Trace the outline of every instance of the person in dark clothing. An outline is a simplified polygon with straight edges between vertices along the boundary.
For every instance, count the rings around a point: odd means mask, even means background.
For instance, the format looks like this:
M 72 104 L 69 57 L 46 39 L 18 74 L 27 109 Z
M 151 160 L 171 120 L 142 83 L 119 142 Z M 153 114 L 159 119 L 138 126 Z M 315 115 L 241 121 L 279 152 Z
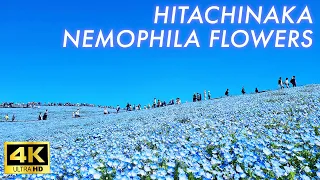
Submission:
M 197 101 L 200 101 L 200 95 L 201 94 L 197 93 Z
M 255 93 L 259 93 L 258 88 L 256 88 L 255 91 Z
M 290 82 L 294 88 L 295 86 L 296 88 L 296 80 L 295 76 L 293 76 L 290 81 Z
M 47 120 L 48 114 L 48 110 L 46 110 L 43 116 L 43 120 Z
M 126 106 L 127 111 L 130 111 L 130 104 L 128 102 Z
M 229 89 L 227 89 L 225 93 L 226 96 L 229 96 Z
M 193 102 L 196 102 L 197 100 L 197 96 L 195 92 L 193 95 Z
M 211 94 L 209 90 L 208 92 L 208 98 L 210 101 L 211 98 Z
M 244 88 L 243 86 L 241 91 L 243 95 L 246 93 Z
M 200 93 L 199 95 L 199 101 L 203 100 L 202 99 L 202 95 Z
M 280 77 L 278 81 L 278 86 L 279 84 L 281 90 L 282 89 L 284 88 L 282 78 Z
M 166 106 L 167 105 L 165 100 L 162 104 L 164 106 Z
M 170 100 L 169 105 L 174 105 L 174 100 L 172 100 L 174 99 Z
M 12 121 L 16 120 L 15 119 L 15 115 L 12 116 Z

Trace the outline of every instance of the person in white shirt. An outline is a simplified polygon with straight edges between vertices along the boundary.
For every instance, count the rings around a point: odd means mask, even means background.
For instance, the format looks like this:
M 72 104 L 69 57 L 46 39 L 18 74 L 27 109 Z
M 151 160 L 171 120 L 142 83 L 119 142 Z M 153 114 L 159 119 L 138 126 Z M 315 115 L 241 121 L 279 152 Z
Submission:
M 76 113 L 75 111 L 75 118 L 79 118 L 80 116 L 80 109 L 77 109 Z
M 289 88 L 289 81 L 287 77 L 285 81 L 286 88 Z
M 105 115 L 109 113 L 108 112 L 107 108 L 104 108 L 104 113 Z
M 206 90 L 204 90 L 204 100 L 206 100 L 206 95 L 207 97 L 206 93 Z

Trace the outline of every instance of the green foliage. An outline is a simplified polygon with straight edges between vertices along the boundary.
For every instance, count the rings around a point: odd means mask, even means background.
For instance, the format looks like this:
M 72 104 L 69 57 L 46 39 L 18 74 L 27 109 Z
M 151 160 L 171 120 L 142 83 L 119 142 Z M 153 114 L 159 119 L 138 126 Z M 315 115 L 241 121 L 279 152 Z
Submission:
M 211 156 L 212 156 L 212 153 L 215 148 L 216 147 L 212 145 L 208 145 L 206 148 L 206 152 Z
M 179 180 L 179 171 L 178 170 L 180 166 L 180 162 L 176 162 L 176 165 L 174 169 L 174 180 Z
M 182 123 L 182 124 L 191 122 L 191 120 L 187 118 L 183 118 L 183 119 L 178 120 L 178 122 Z
M 316 136 L 320 136 L 320 130 L 319 132 L 320 127 L 319 126 L 315 126 L 314 128 L 315 134 Z

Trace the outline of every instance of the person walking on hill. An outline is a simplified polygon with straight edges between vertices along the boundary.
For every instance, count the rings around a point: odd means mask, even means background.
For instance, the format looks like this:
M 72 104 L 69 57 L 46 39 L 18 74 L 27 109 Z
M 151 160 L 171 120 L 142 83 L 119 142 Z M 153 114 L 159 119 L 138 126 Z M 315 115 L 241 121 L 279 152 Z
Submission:
M 197 100 L 197 96 L 195 92 L 193 95 L 193 102 L 196 102 Z
M 243 86 L 241 91 L 243 95 L 246 93 L 244 88 Z
M 117 105 L 116 112 L 119 113 L 120 109 L 120 107 L 121 106 Z
M 153 103 L 152 108 L 156 108 L 157 102 L 156 98 L 155 97 Z
M 75 113 L 75 118 L 79 118 L 80 116 L 80 110 L 79 107 Z
M 42 120 L 42 113 L 40 111 L 38 118 L 38 120 Z
M 295 76 L 293 76 L 290 81 L 290 82 L 294 88 L 295 86 L 296 88 L 296 80 Z
M 130 111 L 130 105 L 131 107 L 130 103 L 127 103 L 126 107 L 127 111 Z
M 108 112 L 107 108 L 104 108 L 104 115 L 108 114 Z
M 5 117 L 5 120 L 8 121 L 9 119 L 8 113 Z
M 226 96 L 229 96 L 229 89 L 227 89 L 225 93 Z
M 289 81 L 287 77 L 285 81 L 286 88 L 289 88 Z
M 281 90 L 282 89 L 284 88 L 282 78 L 280 77 L 278 81 L 278 84 Z
M 43 116 L 43 120 L 47 120 L 48 114 L 48 110 L 46 110 Z

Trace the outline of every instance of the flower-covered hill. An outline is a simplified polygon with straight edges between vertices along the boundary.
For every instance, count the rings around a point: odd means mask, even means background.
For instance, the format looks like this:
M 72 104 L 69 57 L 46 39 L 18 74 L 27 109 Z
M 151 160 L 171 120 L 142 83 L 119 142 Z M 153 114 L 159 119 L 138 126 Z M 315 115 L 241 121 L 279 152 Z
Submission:
M 38 110 L 30 109 L 17 112 L 17 122 L 0 122 L 0 161 L 3 161 L 3 141 L 49 141 L 51 145 L 51 175 L 5 175 L 2 163 L 0 167 L 0 178 L 61 179 L 103 179 L 107 178 L 124 179 L 244 179 L 252 178 L 257 179 L 320 179 L 320 84 L 301 87 L 267 92 L 263 93 L 223 98 L 207 101 L 170 106 L 149 110 L 145 110 L 115 114 L 103 115 L 103 109 L 93 108 L 81 108 L 82 117 L 78 119 L 71 118 L 73 109 L 69 107 L 49 107 L 49 121 L 32 121 L 33 115 L 37 116 Z M 12 113 L 17 109 L 0 109 L 0 114 Z

